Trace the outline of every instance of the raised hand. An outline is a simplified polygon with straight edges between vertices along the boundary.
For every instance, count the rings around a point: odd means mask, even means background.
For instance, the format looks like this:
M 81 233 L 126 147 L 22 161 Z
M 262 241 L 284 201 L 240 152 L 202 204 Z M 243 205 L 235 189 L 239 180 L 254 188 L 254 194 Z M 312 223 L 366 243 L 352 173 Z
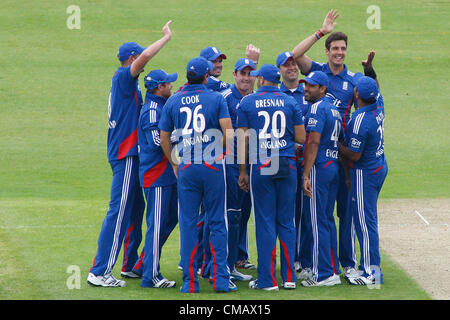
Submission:
M 170 19 L 164 26 L 162 29 L 162 31 L 163 35 L 168 37 L 171 38 L 172 34 L 171 30 L 170 29 L 170 25 L 172 21 Z
M 260 49 L 256 47 L 252 44 L 248 44 L 246 48 L 246 57 L 251 60 L 256 62 L 259 61 L 260 53 Z
M 374 51 L 370 51 L 368 55 L 368 58 L 367 59 L 362 61 L 362 66 L 363 64 L 364 68 L 371 68 L 372 66 L 372 62 L 375 55 L 375 52 Z
M 334 28 L 337 24 L 335 21 L 339 16 L 339 14 L 336 9 L 331 9 L 327 14 L 323 22 L 323 24 L 320 30 L 323 34 L 327 34 L 332 32 Z

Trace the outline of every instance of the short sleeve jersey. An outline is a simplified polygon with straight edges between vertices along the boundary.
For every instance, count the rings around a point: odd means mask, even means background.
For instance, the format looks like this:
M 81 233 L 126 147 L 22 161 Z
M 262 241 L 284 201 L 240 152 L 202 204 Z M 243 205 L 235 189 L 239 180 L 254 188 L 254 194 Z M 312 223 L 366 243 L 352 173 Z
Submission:
M 376 169 L 385 162 L 384 147 L 384 123 L 385 117 L 384 108 L 379 104 L 380 99 L 375 103 L 358 109 L 353 113 L 352 117 L 347 126 L 345 144 L 352 152 L 361 152 L 361 158 L 356 162 L 350 162 L 350 167 L 358 169 Z
M 354 103 L 354 99 L 353 92 L 357 78 L 363 74 L 359 73 L 356 74 L 348 70 L 346 65 L 344 65 L 344 69 L 341 73 L 334 75 L 329 67 L 328 63 L 320 63 L 313 61 L 309 73 L 315 71 L 321 71 L 328 75 L 329 83 L 328 92 L 332 94 L 335 99 L 334 103 L 337 109 L 340 113 L 342 118 L 344 129 L 350 117 L 351 113 L 351 107 Z
M 176 183 L 176 179 L 173 170 L 160 145 L 160 137 L 158 125 L 164 105 L 167 99 L 147 92 L 144 105 L 141 111 L 139 120 L 138 131 L 139 159 L 139 177 L 141 185 L 145 188 L 150 187 L 160 187 L 170 185 Z
M 230 118 L 227 105 L 223 96 L 219 93 L 208 89 L 202 84 L 185 86 L 182 91 L 171 96 L 164 107 L 161 119 L 159 123 L 160 130 L 171 132 L 174 130 L 178 140 L 177 146 L 182 163 L 187 163 L 191 162 L 198 163 L 210 163 L 214 162 L 223 154 L 222 137 L 222 133 L 219 120 L 223 118 Z
M 119 67 L 115 73 L 112 79 L 111 89 L 109 97 L 108 114 L 109 125 L 107 141 L 107 148 L 108 160 L 119 160 L 129 156 L 138 156 L 137 141 L 137 128 L 138 120 L 142 105 L 142 95 L 138 83 L 138 78 L 133 78 L 130 71 L 131 65 L 126 67 Z
M 342 121 L 341 116 L 335 106 L 330 103 L 329 99 L 324 97 L 312 105 L 310 111 L 307 115 L 307 121 L 306 130 L 307 134 L 313 131 L 321 134 L 320 142 L 318 151 L 315 162 L 318 165 L 326 163 L 330 161 L 336 161 L 338 158 L 338 141 L 342 134 L 341 130 L 342 126 Z
M 294 138 L 295 138 L 294 127 L 295 126 L 304 124 L 301 110 L 295 99 L 281 92 L 278 87 L 270 86 L 262 86 L 255 93 L 247 96 L 242 99 L 239 105 L 237 115 L 237 128 L 246 127 L 252 130 L 249 139 L 249 152 L 250 160 L 253 159 L 263 163 L 267 161 L 276 150 L 279 156 L 290 157 L 295 157 Z

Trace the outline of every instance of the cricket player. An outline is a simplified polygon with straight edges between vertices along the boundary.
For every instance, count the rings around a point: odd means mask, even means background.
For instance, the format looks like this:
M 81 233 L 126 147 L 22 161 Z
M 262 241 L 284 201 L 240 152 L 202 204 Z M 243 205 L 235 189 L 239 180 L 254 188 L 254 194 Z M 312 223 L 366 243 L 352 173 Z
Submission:
M 139 181 L 138 141 L 137 127 L 142 104 L 142 96 L 138 83 L 138 77 L 149 60 L 158 53 L 171 38 L 170 21 L 165 24 L 162 30 L 163 36 L 148 47 L 144 48 L 133 42 L 124 43 L 119 49 L 118 56 L 121 65 L 116 71 L 112 79 L 108 110 L 109 125 L 107 145 L 108 157 L 113 173 L 109 210 L 103 222 L 98 241 L 98 248 L 94 263 L 90 270 L 87 281 L 90 285 L 108 287 L 122 287 L 126 285 L 125 281 L 116 279 L 111 273 L 117 259 L 127 227 L 131 225 L 133 221 L 142 220 L 145 205 Z M 138 258 L 137 249 L 139 245 L 138 241 L 134 241 L 134 248 L 128 248 L 129 253 L 127 260 L 131 270 Z
M 221 76 L 223 68 L 223 60 L 227 59 L 226 55 L 222 53 L 215 47 L 211 46 L 205 48 L 200 52 L 200 56 L 212 63 L 212 67 L 209 73 L 208 81 L 206 87 L 214 91 L 220 92 L 229 89 L 232 85 L 217 79 Z M 202 208 L 202 212 L 199 219 L 198 226 L 203 229 L 199 234 L 200 239 L 203 239 L 199 248 L 199 259 L 201 262 L 202 267 L 200 273 L 203 277 L 207 278 L 209 274 L 210 253 L 207 244 L 205 247 L 203 243 L 208 242 L 208 235 L 209 231 L 208 227 L 204 222 L 204 208 Z M 257 66 L 260 54 L 260 49 L 251 44 L 246 46 L 246 56 L 255 66 Z M 246 233 L 240 233 L 240 239 L 239 246 L 245 251 L 240 253 L 248 256 L 248 250 L 246 244 Z M 241 221 L 242 230 L 247 228 L 247 224 L 250 214 L 250 210 L 246 210 L 245 215 Z M 244 201 L 249 199 L 244 197 Z M 181 87 L 179 91 L 183 90 Z
M 300 42 L 292 51 L 302 74 L 307 75 L 311 72 L 316 71 L 322 71 L 328 76 L 329 80 L 328 93 L 334 96 L 334 104 L 341 115 L 344 131 L 350 117 L 351 111 L 351 107 L 355 102 L 353 91 L 356 79 L 362 74 L 356 74 L 348 70 L 344 62 L 347 50 L 347 35 L 341 32 L 332 32 L 337 24 L 335 20 L 339 17 L 339 13 L 335 10 L 330 10 L 327 14 L 320 29 Z M 349 203 L 349 199 L 348 190 L 345 183 L 346 179 L 343 166 L 339 163 L 339 186 L 336 201 L 336 209 L 339 220 L 339 256 L 340 262 L 346 274 L 351 275 L 355 271 L 356 263 L 354 228 L 352 232 L 351 216 L 348 209 Z M 319 63 L 312 60 L 305 53 L 318 41 L 327 34 L 330 34 L 325 41 L 325 52 L 328 61 L 325 63 Z
M 329 83 L 328 76 L 320 71 L 314 71 L 301 81 L 305 81 L 305 98 L 312 103 L 311 109 L 307 116 L 307 140 L 305 144 L 303 180 L 303 187 L 306 197 L 304 204 L 306 208 L 304 212 L 309 212 L 310 214 L 305 214 L 305 223 L 311 226 L 312 234 L 312 248 L 308 251 L 312 253 L 311 278 L 301 282 L 302 286 L 308 287 L 319 286 L 332 286 L 341 283 L 339 275 L 339 263 L 337 257 L 337 234 L 333 215 L 335 198 L 337 190 L 338 168 L 338 140 L 341 135 L 342 120 L 340 114 L 332 104 L 332 100 L 328 99 L 326 95 Z
M 281 249 L 281 265 L 280 270 L 283 289 L 296 289 L 296 277 L 294 268 L 295 246 L 295 226 L 294 222 L 295 210 L 295 190 L 297 186 L 294 142 L 302 144 L 305 139 L 305 131 L 300 108 L 295 99 L 282 93 L 278 87 L 281 75 L 279 69 L 273 65 L 265 64 L 258 70 L 249 72 L 251 76 L 257 76 L 258 91 L 243 98 L 238 109 L 238 129 L 248 137 L 238 136 L 246 151 L 243 152 L 250 164 L 250 176 L 247 170 L 247 160 L 240 164 L 239 186 L 245 190 L 250 188 L 255 220 L 255 227 L 258 257 L 257 280 L 250 281 L 249 287 L 253 289 L 261 289 L 269 291 L 278 290 L 278 285 L 275 273 L 276 267 L 276 241 L 278 237 Z
M 188 62 L 186 71 L 188 83 L 181 92 L 175 94 L 167 101 L 159 124 L 161 144 L 165 154 L 178 176 L 179 217 L 181 252 L 181 264 L 183 268 L 183 283 L 179 291 L 186 293 L 194 293 L 199 292 L 199 282 L 197 274 L 198 267 L 196 257 L 196 252 L 199 244 L 197 227 L 200 205 L 205 208 L 205 223 L 208 223 L 211 233 L 209 240 L 209 246 L 212 257 L 212 278 L 213 290 L 217 292 L 227 292 L 237 290 L 237 286 L 230 280 L 230 275 L 227 265 L 227 253 L 226 192 L 225 171 L 222 157 L 224 148 L 231 137 L 227 137 L 227 133 L 233 133 L 231 120 L 226 103 L 222 95 L 205 87 L 210 69 L 210 63 L 202 57 L 197 57 Z M 178 139 L 179 161 L 172 153 L 173 149 L 170 140 L 171 133 L 175 128 Z
M 362 272 L 358 277 L 347 277 L 348 282 L 353 285 L 383 284 L 383 276 L 380 266 L 379 241 L 377 211 L 377 202 L 378 196 L 388 172 L 388 168 L 384 152 L 384 126 L 385 118 L 383 101 L 379 92 L 377 82 L 369 77 L 362 77 L 356 84 L 354 91 L 357 102 L 357 107 L 346 129 L 345 143 L 339 145 L 339 151 L 349 160 L 350 182 L 351 187 L 350 194 L 351 198 L 350 207 L 361 251 L 360 264 L 359 268 Z
M 246 192 L 239 188 L 238 184 L 239 172 L 239 165 L 237 159 L 237 140 L 235 136 L 232 147 L 226 154 L 227 201 L 228 233 L 228 265 L 231 271 L 231 276 L 233 280 L 249 281 L 253 279 L 253 276 L 244 274 L 236 270 L 235 265 L 238 260 L 238 255 L 241 232 L 247 234 L 247 224 L 249 215 L 243 218 L 247 221 L 242 222 L 242 208 L 245 195 Z M 227 103 L 234 130 L 237 130 L 237 109 L 242 98 L 253 93 L 255 78 L 250 75 L 251 71 L 255 70 L 256 66 L 249 58 L 241 58 L 235 63 L 233 75 L 234 83 L 229 89 L 221 92 Z M 246 230 L 239 230 L 244 227 Z
M 138 261 L 133 270 L 138 274 L 141 268 L 142 278 L 141 287 L 170 288 L 175 287 L 176 283 L 167 279 L 162 276 L 159 263 L 162 248 L 178 221 L 177 181 L 171 165 L 165 156 L 160 144 L 160 137 L 158 125 L 160 120 L 163 108 L 167 100 L 171 96 L 172 82 L 177 81 L 178 73 L 168 74 L 163 70 L 157 69 L 148 73 L 144 79 L 146 90 L 145 103 L 141 111 L 138 127 L 138 139 L 140 164 L 139 169 L 139 177 L 141 185 L 144 189 L 147 205 L 147 230 L 145 240 L 143 262 Z
M 305 100 L 303 83 L 299 83 L 299 69 L 293 57 L 292 52 L 286 51 L 279 54 L 276 61 L 277 66 L 280 70 L 282 77 L 282 82 L 280 86 L 280 91 L 293 97 L 297 102 L 301 108 L 303 117 L 307 114 L 310 106 L 309 102 Z M 302 210 L 303 188 L 302 188 L 303 158 L 303 145 L 296 144 L 297 178 L 296 212 L 295 216 L 296 236 L 297 234 L 296 243 L 295 266 L 296 272 L 301 272 L 302 267 L 300 255 L 301 255 L 301 250 L 307 246 L 301 246 L 301 236 L 305 234 L 305 223 L 301 224 Z M 303 251 L 303 256 L 307 255 Z

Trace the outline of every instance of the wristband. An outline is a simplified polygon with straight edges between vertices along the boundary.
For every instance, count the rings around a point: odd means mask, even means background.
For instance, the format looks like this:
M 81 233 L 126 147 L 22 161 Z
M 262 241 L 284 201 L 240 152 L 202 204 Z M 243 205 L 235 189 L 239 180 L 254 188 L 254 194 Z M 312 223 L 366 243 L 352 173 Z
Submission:
M 369 67 L 371 68 L 364 68 L 364 75 L 373 79 L 376 79 L 377 76 L 373 68 L 374 67 Z
M 318 40 L 324 36 L 324 33 L 321 32 L 320 29 L 319 30 L 314 33 L 316 34 L 314 34 L 317 39 Z

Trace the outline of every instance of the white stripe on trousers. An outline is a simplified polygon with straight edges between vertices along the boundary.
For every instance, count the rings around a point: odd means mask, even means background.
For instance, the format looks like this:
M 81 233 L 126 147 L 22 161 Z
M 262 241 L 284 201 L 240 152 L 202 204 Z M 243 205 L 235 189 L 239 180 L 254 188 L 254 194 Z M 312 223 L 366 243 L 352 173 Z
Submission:
M 313 253 L 312 266 L 313 280 L 318 281 L 318 258 L 319 260 L 318 253 L 319 242 L 318 235 L 317 215 L 316 200 L 317 202 L 316 195 L 316 174 L 315 165 L 313 165 L 311 169 L 310 178 L 312 190 L 312 196 L 310 200 L 310 209 L 311 219 L 313 238 Z
M 363 244 L 362 243 L 364 262 L 364 268 L 366 273 L 371 274 L 370 265 L 370 253 L 369 249 L 370 247 L 369 241 L 369 237 L 367 227 L 365 220 L 364 204 L 363 179 L 363 173 L 361 169 L 356 169 L 356 175 L 357 195 L 356 193 L 357 201 L 358 215 L 361 228 Z
M 154 279 L 158 276 L 158 271 L 159 255 L 160 255 L 159 250 L 160 229 L 161 225 L 161 187 L 155 187 L 155 193 L 154 216 L 154 221 L 153 244 L 153 273 L 152 275 Z
M 123 218 L 127 202 L 129 187 L 132 168 L 132 157 L 127 157 L 126 160 L 125 173 L 123 182 L 120 206 L 113 238 L 113 244 L 111 249 L 107 267 L 105 273 L 106 274 L 111 273 L 113 267 L 116 261 L 116 256 L 119 245 L 119 237 Z

